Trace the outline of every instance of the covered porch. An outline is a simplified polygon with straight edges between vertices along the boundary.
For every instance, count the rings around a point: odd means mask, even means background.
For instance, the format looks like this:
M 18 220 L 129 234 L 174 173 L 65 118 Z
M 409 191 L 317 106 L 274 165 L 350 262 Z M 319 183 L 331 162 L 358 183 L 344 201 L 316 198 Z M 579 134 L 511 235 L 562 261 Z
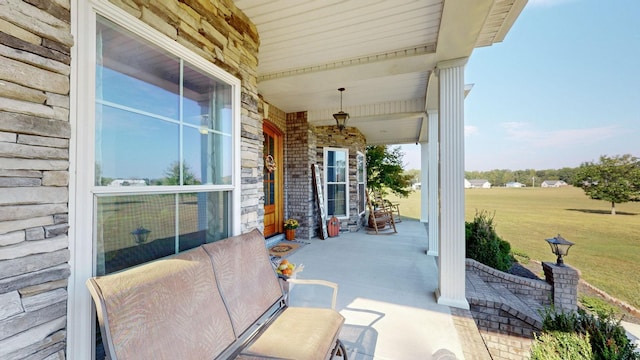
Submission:
M 368 235 L 365 231 L 353 232 L 343 232 L 338 236 L 322 240 L 315 238 L 286 258 L 296 264 L 304 264 L 304 270 L 295 276 L 305 279 L 321 279 L 336 282 L 339 286 L 336 308 L 346 319 L 340 338 L 347 347 L 350 359 L 489 359 L 488 353 L 469 311 L 438 304 L 436 300 L 435 292 L 438 286 L 438 273 L 436 257 L 427 255 L 427 230 L 423 223 L 413 220 L 404 220 L 398 226 L 398 233 L 391 235 Z M 299 286 L 292 289 L 292 305 L 314 305 L 314 300 L 320 297 L 316 289 Z
M 503 41 L 526 4 L 526 0 L 502 1 L 496 0 L 466 1 L 382 1 L 374 2 L 348 1 L 328 2 L 302 1 L 295 4 L 283 1 L 265 3 L 253 0 L 240 0 L 233 2 L 255 25 L 260 38 L 257 89 L 262 100 L 264 123 L 276 122 L 286 114 L 286 125 L 283 120 L 284 154 L 303 154 L 285 161 L 284 180 L 285 198 L 305 201 L 284 200 L 283 217 L 303 219 L 303 230 L 312 237 L 319 224 L 306 196 L 312 187 L 309 165 L 318 164 L 324 172 L 330 167 L 324 155 L 328 151 L 343 151 L 347 160 L 347 180 L 337 186 L 347 187 L 342 198 L 332 198 L 333 203 L 344 203 L 345 212 L 335 215 L 353 231 L 355 222 L 365 211 L 352 204 L 361 200 L 360 184 L 356 178 L 355 152 L 364 152 L 356 145 L 382 145 L 416 143 L 421 145 L 421 170 L 423 181 L 421 221 L 429 224 L 429 255 L 437 256 L 435 296 L 439 304 L 466 309 L 464 269 L 464 98 L 472 88 L 464 79 L 465 66 L 475 48 L 489 46 Z M 347 124 L 336 125 L 338 111 L 347 113 Z M 329 180 L 324 178 L 325 190 Z

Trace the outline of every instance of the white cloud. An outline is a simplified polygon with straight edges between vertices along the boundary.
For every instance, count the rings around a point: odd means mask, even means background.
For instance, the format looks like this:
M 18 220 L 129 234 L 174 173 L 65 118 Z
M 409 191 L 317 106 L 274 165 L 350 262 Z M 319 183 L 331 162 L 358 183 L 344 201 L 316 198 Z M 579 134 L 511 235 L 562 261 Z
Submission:
M 534 7 L 548 7 L 559 6 L 568 3 L 572 2 L 576 2 L 578 0 L 529 0 L 527 6 Z
M 464 128 L 464 133 L 465 137 L 468 137 L 479 132 L 479 128 L 475 126 L 467 125 Z
M 509 140 L 525 143 L 539 147 L 547 147 L 552 146 L 556 148 L 565 148 L 580 145 L 590 144 L 614 137 L 620 133 L 618 126 L 610 126 L 593 128 L 577 129 L 566 129 L 546 131 L 534 130 L 528 123 L 516 122 L 509 122 L 501 124 L 506 131 Z

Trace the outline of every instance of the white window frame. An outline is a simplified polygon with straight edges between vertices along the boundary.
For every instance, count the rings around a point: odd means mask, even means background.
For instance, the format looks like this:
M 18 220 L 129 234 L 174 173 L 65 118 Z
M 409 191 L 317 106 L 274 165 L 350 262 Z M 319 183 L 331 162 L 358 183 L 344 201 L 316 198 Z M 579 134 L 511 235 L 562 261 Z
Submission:
M 349 219 L 350 215 L 349 213 L 350 209 L 349 204 L 349 185 L 350 181 L 349 176 L 349 151 L 347 148 L 343 148 L 325 147 L 323 150 L 323 165 L 324 183 L 323 190 L 325 195 L 324 198 L 324 206 L 327 211 L 327 215 L 334 216 L 339 219 Z M 328 178 L 327 173 L 328 165 L 327 161 L 329 152 L 341 152 L 345 153 L 346 167 L 345 182 L 332 182 L 332 184 L 345 184 L 345 207 L 346 215 L 333 215 L 328 213 Z
M 96 45 L 95 36 L 97 15 L 100 15 L 164 50 L 183 59 L 193 66 L 232 86 L 233 121 L 232 128 L 232 180 L 230 185 L 212 185 L 182 186 L 185 192 L 219 190 L 230 191 L 230 236 L 241 232 L 241 199 L 240 195 L 241 179 L 241 139 L 240 134 L 241 112 L 241 81 L 145 23 L 105 0 L 71 0 L 71 30 L 76 43 L 71 52 L 70 120 L 72 131 L 70 146 L 70 167 L 69 220 L 71 228 L 69 235 L 70 264 L 71 270 L 68 286 L 68 309 L 73 310 L 67 312 L 67 357 L 71 359 L 92 359 L 94 355 L 93 323 L 91 298 L 85 284 L 86 280 L 94 274 L 93 223 L 96 217 L 93 203 L 93 196 L 102 192 L 117 193 L 121 190 L 94 186 L 95 126 L 95 49 Z M 139 193 L 177 192 L 174 187 L 155 186 L 151 189 L 140 189 Z

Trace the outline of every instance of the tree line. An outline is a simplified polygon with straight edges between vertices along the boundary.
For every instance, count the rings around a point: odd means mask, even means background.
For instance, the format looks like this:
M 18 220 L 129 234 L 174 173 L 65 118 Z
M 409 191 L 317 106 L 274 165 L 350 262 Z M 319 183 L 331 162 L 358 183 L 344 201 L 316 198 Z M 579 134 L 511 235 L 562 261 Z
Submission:
M 570 184 L 574 183 L 575 177 L 579 168 L 564 167 L 560 169 L 551 169 L 541 170 L 529 169 L 519 170 L 497 169 L 486 171 L 465 171 L 465 178 L 469 180 L 474 179 L 486 179 L 495 187 L 505 186 L 508 182 L 518 182 L 530 186 L 540 186 L 541 182 L 548 180 L 562 180 Z

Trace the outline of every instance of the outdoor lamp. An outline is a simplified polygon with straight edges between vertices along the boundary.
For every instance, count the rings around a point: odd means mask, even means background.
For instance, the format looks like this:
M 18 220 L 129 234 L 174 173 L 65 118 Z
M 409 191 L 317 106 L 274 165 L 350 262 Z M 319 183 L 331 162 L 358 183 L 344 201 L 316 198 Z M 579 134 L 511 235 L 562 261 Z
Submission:
M 556 266 L 564 266 L 563 256 L 565 256 L 568 254 L 569 248 L 575 244 L 563 238 L 558 233 L 558 236 L 550 239 L 545 240 L 549 243 L 553 253 L 557 256 L 557 261 Z
M 333 116 L 336 121 L 338 129 L 341 131 L 346 127 L 347 120 L 349 119 L 349 114 L 342 111 L 342 92 L 346 89 L 344 88 L 339 88 L 338 91 L 340 91 L 340 110 L 338 113 L 334 113 Z
M 149 234 L 151 231 L 141 226 L 132 231 L 131 234 L 135 243 L 138 245 L 145 243 L 148 238 Z

